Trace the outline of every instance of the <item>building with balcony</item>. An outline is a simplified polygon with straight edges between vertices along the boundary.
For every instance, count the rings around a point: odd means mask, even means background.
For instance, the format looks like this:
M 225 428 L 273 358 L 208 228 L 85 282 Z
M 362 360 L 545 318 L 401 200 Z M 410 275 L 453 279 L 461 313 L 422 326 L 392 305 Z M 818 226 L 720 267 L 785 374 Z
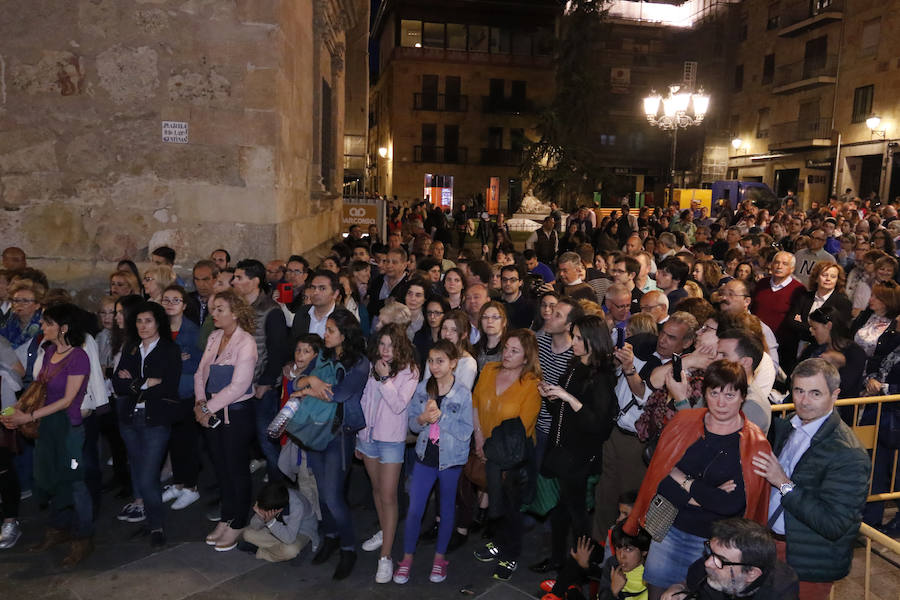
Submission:
M 780 196 L 793 189 L 804 204 L 826 201 L 830 193 L 842 194 L 848 188 L 863 198 L 872 193 L 891 198 L 900 195 L 900 168 L 896 168 L 895 147 L 900 134 L 900 65 L 890 37 L 900 24 L 900 1 L 846 0 L 744 0 L 741 5 L 742 26 L 730 81 L 730 128 L 735 139 L 728 161 L 730 178 L 767 182 Z M 870 129 L 866 122 L 873 116 L 879 117 L 878 124 Z
M 550 56 L 555 20 L 561 8 L 555 0 L 525 0 L 513 4 L 497 0 L 463 1 L 383 0 L 372 25 L 373 72 L 369 100 L 369 128 L 366 177 L 366 190 L 408 201 L 427 197 L 446 206 L 480 195 L 500 210 L 516 209 L 523 193 L 519 170 L 526 139 L 533 137 L 539 108 L 553 100 L 554 74 Z

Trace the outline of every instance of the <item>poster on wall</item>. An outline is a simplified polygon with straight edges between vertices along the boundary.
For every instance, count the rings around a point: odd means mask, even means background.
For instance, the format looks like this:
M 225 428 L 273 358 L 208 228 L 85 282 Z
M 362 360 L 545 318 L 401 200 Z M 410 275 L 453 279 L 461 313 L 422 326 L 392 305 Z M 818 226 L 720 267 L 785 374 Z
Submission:
M 423 198 L 432 204 L 441 208 L 452 209 L 453 201 L 453 176 L 426 174 L 424 184 Z
M 490 184 L 486 191 L 485 197 L 486 199 L 486 209 L 489 214 L 493 215 L 497 215 L 499 211 L 499 177 L 490 177 Z

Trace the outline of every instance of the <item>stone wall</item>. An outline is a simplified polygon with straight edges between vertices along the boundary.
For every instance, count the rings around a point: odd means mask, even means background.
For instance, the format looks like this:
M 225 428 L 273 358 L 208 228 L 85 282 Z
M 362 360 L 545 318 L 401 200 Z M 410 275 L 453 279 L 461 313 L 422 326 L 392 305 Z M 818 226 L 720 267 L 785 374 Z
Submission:
M 125 256 L 141 263 L 156 246 L 169 245 L 178 251 L 178 271 L 187 274 L 192 263 L 223 246 L 236 258 L 251 256 L 266 260 L 292 252 L 307 252 L 329 241 L 339 230 L 342 144 L 332 144 L 334 169 L 325 182 L 319 176 L 322 110 L 317 95 L 324 77 L 334 89 L 331 120 L 335 140 L 343 140 L 343 31 L 369 16 L 365 0 L 6 0 L 0 29 L 0 224 L 4 245 L 21 245 L 34 265 L 46 270 L 53 282 L 74 289 L 102 286 L 114 263 Z M 162 121 L 187 122 L 188 144 L 162 142 Z

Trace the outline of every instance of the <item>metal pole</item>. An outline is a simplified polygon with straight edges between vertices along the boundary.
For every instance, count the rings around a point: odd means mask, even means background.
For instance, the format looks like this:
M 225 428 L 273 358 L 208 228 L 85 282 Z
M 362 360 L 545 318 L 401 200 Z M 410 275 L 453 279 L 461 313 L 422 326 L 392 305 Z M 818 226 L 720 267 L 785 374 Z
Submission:
M 673 189 L 674 189 L 676 181 L 675 182 L 676 172 L 676 159 L 677 139 L 678 127 L 676 126 L 673 131 L 672 155 L 671 160 L 671 168 L 670 172 L 672 185 Z
M 842 136 L 841 132 L 838 132 L 836 152 L 834 167 L 832 187 L 832 194 L 837 195 L 838 193 L 838 176 L 840 168 L 840 160 L 841 150 Z

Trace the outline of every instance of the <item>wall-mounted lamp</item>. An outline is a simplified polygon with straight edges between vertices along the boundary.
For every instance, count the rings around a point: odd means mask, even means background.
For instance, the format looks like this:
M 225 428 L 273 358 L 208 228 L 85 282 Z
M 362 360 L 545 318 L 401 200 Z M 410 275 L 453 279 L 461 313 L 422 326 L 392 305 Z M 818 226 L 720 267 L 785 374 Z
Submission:
M 731 142 L 732 147 L 736 150 L 739 150 L 743 145 L 743 141 L 740 137 L 735 137 Z
M 384 158 L 386 157 L 388 153 L 388 149 L 385 147 L 381 147 L 378 149 L 378 153 L 380 157 Z
M 886 127 L 878 128 L 881 126 L 882 122 L 881 118 L 877 116 L 873 116 L 866 119 L 866 126 L 870 129 L 872 138 L 886 139 Z

